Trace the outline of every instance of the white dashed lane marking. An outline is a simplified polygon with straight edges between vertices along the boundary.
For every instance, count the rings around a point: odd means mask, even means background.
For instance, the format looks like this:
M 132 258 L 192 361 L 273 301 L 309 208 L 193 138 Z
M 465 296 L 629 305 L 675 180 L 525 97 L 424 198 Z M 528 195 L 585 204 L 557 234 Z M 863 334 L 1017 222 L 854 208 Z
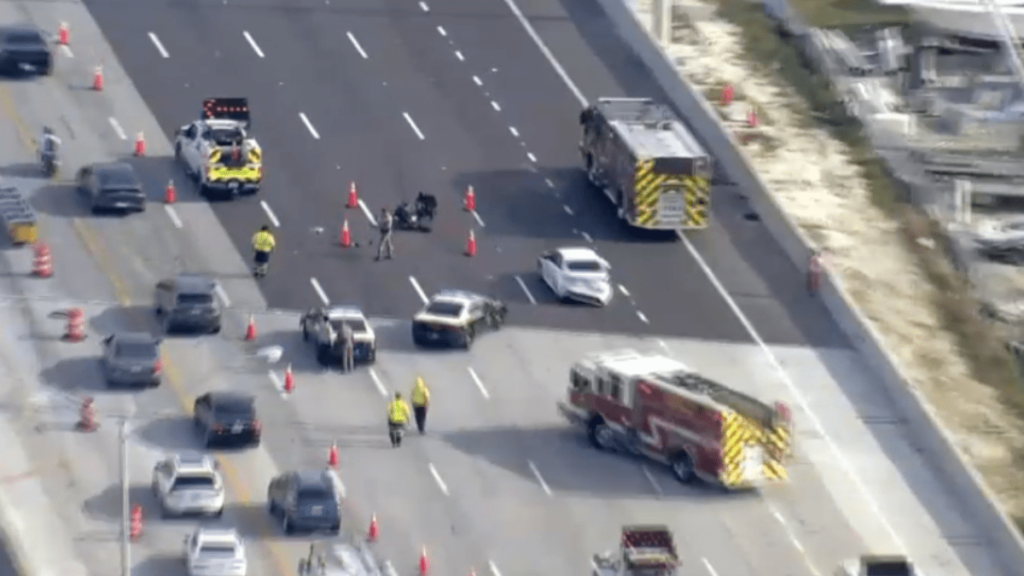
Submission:
M 420 140 L 425 140 L 425 137 L 408 112 L 402 112 L 403 116 L 412 129 Z
M 243 31 L 243 35 L 251 47 L 257 55 L 261 59 L 265 57 L 264 53 L 251 35 L 248 31 Z
M 300 112 L 299 115 L 300 119 L 314 138 L 315 139 L 319 140 L 320 136 L 304 112 Z
M 637 310 L 636 313 L 639 318 L 643 323 L 648 324 L 650 323 L 648 319 L 643 313 L 642 311 Z
M 520 136 L 518 131 L 515 127 L 511 126 L 510 125 L 509 129 L 513 136 L 517 138 Z
M 461 51 L 456 50 L 454 53 L 458 60 L 463 61 L 465 61 L 465 59 Z
M 592 237 L 586 232 L 582 231 L 580 232 L 583 237 L 588 243 L 592 243 L 594 242 Z
M 448 487 L 433 464 L 429 462 L 428 466 L 432 476 L 433 476 L 441 491 L 445 496 L 449 495 Z
M 266 201 L 261 200 L 260 204 L 262 208 L 266 214 L 268 218 L 274 227 L 280 227 L 280 223 L 274 212 L 271 209 L 269 205 Z
M 281 398 L 287 400 L 288 398 L 288 393 L 284 390 L 284 386 L 283 382 L 279 376 L 271 370 L 268 370 L 268 376 L 272 383 L 275 388 L 278 391 Z
M 124 130 L 119 123 L 114 117 L 109 117 L 108 121 L 115 133 L 120 139 L 125 140 L 127 139 L 127 135 Z
M 214 289 L 216 294 L 221 301 L 223 306 L 228 309 L 231 306 L 231 302 L 227 294 L 222 285 L 218 281 L 215 285 Z
M 529 468 L 544 491 L 548 496 L 552 496 L 552 492 L 545 480 L 536 466 L 531 460 L 528 463 Z
M 357 202 L 361 210 L 371 225 L 376 228 L 377 226 L 377 222 L 375 218 L 362 198 L 358 198 Z
M 490 103 L 490 104 L 495 111 L 501 111 L 501 108 L 499 104 L 492 100 Z
M 534 163 L 538 162 L 537 161 L 536 157 L 531 153 L 529 152 L 527 152 L 527 156 L 530 161 Z
M 426 3 L 421 1 L 419 4 L 420 7 L 423 12 L 428 12 L 430 11 L 429 7 Z
M 482 86 L 482 82 L 478 77 L 474 75 L 472 78 L 474 82 L 477 86 Z
M 409 276 L 409 281 L 418 296 L 425 305 L 428 301 L 428 298 L 426 294 L 419 284 L 415 277 Z
M 447 37 L 447 33 L 443 27 L 439 26 L 438 25 L 437 30 L 441 36 L 446 37 Z
M 531 304 L 535 305 L 537 303 L 534 297 L 528 288 L 525 283 L 519 275 L 513 276 L 520 287 L 527 297 Z
M 481 228 L 487 227 L 485 223 L 477 212 L 475 210 L 471 212 L 471 213 L 474 218 Z
M 169 58 L 169 54 L 164 47 L 156 34 L 152 32 L 148 32 L 148 36 L 155 47 L 159 53 L 164 59 Z
M 630 297 L 630 293 L 629 292 L 623 285 L 619 284 L 618 287 L 619 291 L 626 297 Z
M 368 56 L 352 32 L 347 32 L 347 36 L 350 41 L 358 52 L 364 59 L 368 59 Z
M 310 282 L 313 288 L 317 295 L 325 305 L 329 305 L 330 303 L 328 298 L 326 294 L 317 279 L 315 278 L 310 278 Z
M 380 378 L 372 366 L 367 370 L 375 387 L 383 397 L 387 397 L 388 393 Z
M 60 48 L 62 53 L 69 58 L 74 58 L 74 55 L 71 49 L 68 45 L 61 45 Z
M 177 213 L 172 206 L 164 204 L 164 207 L 167 214 L 172 223 L 175 227 L 179 229 L 183 228 L 183 223 Z
M 482 381 L 475 371 L 472 367 L 467 367 L 467 370 L 471 378 L 484 398 L 489 400 L 490 396 L 489 393 Z
M 549 179 L 545 179 L 545 184 L 550 188 L 554 189 L 555 187 L 554 183 Z

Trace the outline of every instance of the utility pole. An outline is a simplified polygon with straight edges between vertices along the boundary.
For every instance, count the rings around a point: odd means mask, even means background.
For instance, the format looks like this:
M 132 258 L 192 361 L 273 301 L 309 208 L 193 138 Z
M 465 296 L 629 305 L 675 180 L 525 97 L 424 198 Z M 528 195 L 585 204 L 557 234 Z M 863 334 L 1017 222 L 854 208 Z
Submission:
M 122 418 L 120 422 L 119 439 L 119 454 L 121 478 L 121 514 L 121 576 L 131 576 L 130 507 L 130 487 L 128 445 L 128 428 L 129 422 L 128 418 Z

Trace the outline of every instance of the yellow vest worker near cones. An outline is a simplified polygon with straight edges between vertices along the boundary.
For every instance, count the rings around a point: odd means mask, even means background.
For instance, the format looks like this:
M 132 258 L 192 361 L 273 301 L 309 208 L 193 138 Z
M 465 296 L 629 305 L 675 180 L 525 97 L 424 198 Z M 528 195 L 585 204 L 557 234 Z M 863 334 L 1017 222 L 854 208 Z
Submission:
M 424 434 L 428 407 L 430 400 L 430 393 L 428 388 L 422 378 L 417 377 L 411 393 L 411 399 L 416 423 L 420 434 Z

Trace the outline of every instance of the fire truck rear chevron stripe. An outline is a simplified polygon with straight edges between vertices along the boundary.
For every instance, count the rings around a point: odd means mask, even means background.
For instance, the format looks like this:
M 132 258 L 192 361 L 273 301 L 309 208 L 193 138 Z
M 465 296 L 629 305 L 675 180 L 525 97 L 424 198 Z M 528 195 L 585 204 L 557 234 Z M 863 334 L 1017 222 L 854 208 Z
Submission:
M 759 446 L 765 448 L 765 456 L 762 466 L 762 473 L 766 480 L 782 481 L 787 479 L 787 474 L 783 460 L 788 453 L 788 441 L 781 453 L 778 449 L 779 428 L 768 432 L 756 422 L 734 412 L 727 412 L 723 414 L 722 429 L 722 450 L 724 483 L 730 487 L 743 487 L 748 481 L 744 472 L 744 462 L 747 447 Z
M 696 176 L 690 176 L 683 179 L 687 219 L 686 226 L 690 228 L 703 228 L 707 226 L 710 207 L 710 187 L 707 178 Z

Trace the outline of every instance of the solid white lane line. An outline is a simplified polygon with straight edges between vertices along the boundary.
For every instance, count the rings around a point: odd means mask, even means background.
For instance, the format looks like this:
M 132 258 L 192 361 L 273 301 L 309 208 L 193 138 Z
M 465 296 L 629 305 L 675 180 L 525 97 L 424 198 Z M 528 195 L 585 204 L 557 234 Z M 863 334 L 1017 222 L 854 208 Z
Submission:
M 663 490 L 650 470 L 646 465 L 641 465 L 642 472 L 648 481 L 651 485 L 653 489 L 658 496 L 663 496 Z
M 581 230 L 581 234 L 586 241 L 590 243 L 594 242 L 592 238 L 587 232 Z
M 277 390 L 282 399 L 288 400 L 288 395 L 284 388 L 282 380 L 272 370 L 268 370 L 268 376 L 271 381 L 273 385 Z
M 571 216 L 575 214 L 574 213 L 571 208 L 567 205 L 563 205 L 563 208 L 566 213 Z
M 432 463 L 428 463 L 429 469 L 432 475 L 439 487 L 442 493 L 446 496 L 450 495 L 449 494 L 448 488 L 435 467 Z
M 260 204 L 270 221 L 274 227 L 280 227 L 280 223 L 276 216 L 266 201 L 261 200 Z
M 492 560 L 489 560 L 488 563 L 489 568 L 493 576 L 501 576 L 501 574 L 496 565 Z
M 773 515 L 784 528 L 792 544 L 801 556 L 809 570 L 814 576 L 820 576 L 820 573 L 812 561 L 807 551 L 797 537 L 790 525 L 781 513 L 773 504 L 769 503 L 769 508 Z
M 463 61 L 465 60 L 464 57 L 460 51 L 456 50 L 455 53 L 456 56 L 458 60 Z
M 149 32 L 148 35 L 151 41 L 160 54 L 164 59 L 169 58 L 169 55 L 165 48 L 158 37 L 154 32 Z
M 536 163 L 537 161 L 536 157 L 531 153 L 529 151 L 527 154 L 528 159 L 532 162 Z
M 437 26 L 437 29 L 441 36 L 446 37 L 447 37 L 447 33 L 442 26 Z
M 350 41 L 358 52 L 364 59 L 368 59 L 368 56 L 352 32 L 348 31 L 347 35 Z
M 510 125 L 509 129 L 513 136 L 517 138 L 519 138 L 519 134 L 518 130 L 514 127 Z
M 765 355 L 806 416 L 807 420 L 821 436 L 828 446 L 835 459 L 848 477 L 853 480 L 862 496 L 876 518 L 880 520 L 897 548 L 903 551 L 908 550 L 903 541 L 882 512 L 876 500 L 841 450 L 826 430 L 817 414 L 812 410 L 806 397 L 795 384 L 770 348 L 738 305 L 685 234 L 678 234 L 685 247 L 752 339 Z
M 545 493 L 549 496 L 553 495 L 551 490 L 536 466 L 532 461 L 528 461 L 528 466 Z
M 648 324 L 650 323 L 648 319 L 644 314 L 642 311 L 637 310 L 636 313 L 639 318 L 643 323 Z
M 489 399 L 490 397 L 489 393 L 481 380 L 475 371 L 472 367 L 466 367 L 469 373 L 471 378 L 485 399 Z
M 377 227 L 377 222 L 375 218 L 362 198 L 358 198 L 357 202 L 361 210 L 364 214 L 372 226 Z
M 408 112 L 403 112 L 403 116 L 412 129 L 420 140 L 424 140 L 425 137 L 416 124 Z
M 527 297 L 531 304 L 535 305 L 537 303 L 534 297 L 522 279 L 519 275 L 515 275 L 514 277 L 516 281 L 519 285 Z
M 618 287 L 619 291 L 626 297 L 630 297 L 630 294 L 628 290 L 621 284 L 619 284 Z
M 254 39 L 248 31 L 243 31 L 243 35 L 251 47 L 260 59 L 266 57 Z
M 320 139 L 320 136 L 310 121 L 304 113 L 300 111 L 299 117 L 313 137 L 318 140 Z
M 214 288 L 216 294 L 225 308 L 229 308 L 231 306 L 231 302 L 226 292 L 221 284 L 217 281 Z
M 579 89 L 574 83 L 532 26 L 517 5 L 514 0 L 505 0 L 505 2 L 524 28 L 528 34 L 538 47 L 558 74 L 563 80 L 583 107 L 588 106 L 588 101 Z
M 412 275 L 409 278 L 410 283 L 417 294 L 423 303 L 425 304 L 428 302 L 428 298 L 416 279 Z
M 325 305 L 329 305 L 330 303 L 328 298 L 326 294 L 318 281 L 315 277 L 311 277 L 310 282 L 314 290 L 318 296 Z
M 474 82 L 477 86 L 482 86 L 482 82 L 475 74 L 472 78 Z
M 482 219 L 476 211 L 475 210 L 471 212 L 472 215 L 476 221 L 480 226 L 482 228 L 486 227 L 486 225 Z
M 710 576 L 718 576 L 718 574 L 711 564 L 707 558 L 702 558 L 702 561 Z
M 419 4 L 420 7 L 423 12 L 428 12 L 430 11 L 429 7 L 426 3 L 421 1 Z
M 545 179 L 545 182 L 548 187 L 554 189 L 555 187 L 554 183 L 549 179 Z
M 384 398 L 388 396 L 387 390 L 384 386 L 380 378 L 372 366 L 368 370 L 370 376 L 376 388 Z
M 113 117 L 109 117 L 108 121 L 115 133 L 120 139 L 125 140 L 127 139 L 127 135 L 117 120 Z
M 493 109 L 500 112 L 501 110 L 500 106 L 494 101 L 492 100 L 490 103 Z
M 180 229 L 183 228 L 183 223 L 178 215 L 172 206 L 164 204 L 164 207 L 167 214 L 172 223 L 175 227 Z

